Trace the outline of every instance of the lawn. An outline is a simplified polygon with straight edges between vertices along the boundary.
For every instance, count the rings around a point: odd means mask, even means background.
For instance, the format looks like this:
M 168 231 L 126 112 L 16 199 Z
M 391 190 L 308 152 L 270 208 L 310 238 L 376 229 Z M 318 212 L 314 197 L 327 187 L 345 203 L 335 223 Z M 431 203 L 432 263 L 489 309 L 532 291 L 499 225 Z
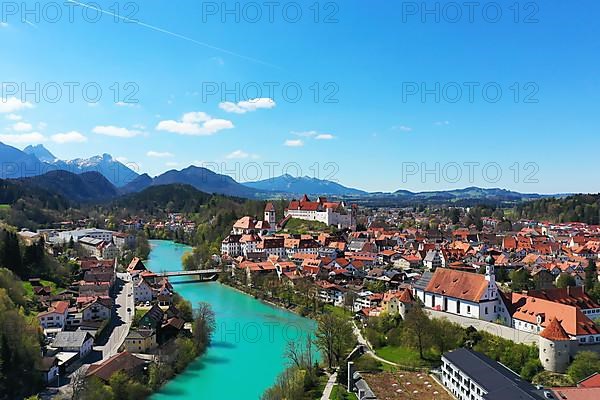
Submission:
M 418 368 L 422 367 L 425 368 L 430 368 L 439 365 L 439 355 L 430 350 L 425 352 L 425 360 L 421 359 L 417 350 L 403 346 L 386 346 L 375 350 L 377 355 L 389 361 L 405 366 Z
M 9 210 L 11 206 L 8 204 L 0 204 L 0 211 L 5 210 Z
M 324 307 L 324 311 L 336 315 L 336 316 L 345 318 L 350 319 L 353 317 L 353 313 L 344 308 L 331 305 L 332 304 L 326 304 Z
M 329 232 L 333 229 L 321 222 L 317 221 L 308 221 L 292 218 L 286 224 L 284 229 L 289 233 L 293 233 L 304 234 L 314 232 Z
M 347 392 L 345 388 L 341 385 L 334 385 L 333 389 L 329 398 L 331 400 L 356 400 L 357 398 L 355 394 Z

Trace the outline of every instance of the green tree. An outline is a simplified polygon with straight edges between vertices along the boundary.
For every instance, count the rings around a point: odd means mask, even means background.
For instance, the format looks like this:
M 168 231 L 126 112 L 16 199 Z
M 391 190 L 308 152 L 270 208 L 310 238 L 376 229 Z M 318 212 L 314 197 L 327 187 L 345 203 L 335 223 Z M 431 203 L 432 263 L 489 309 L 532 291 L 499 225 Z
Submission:
M 447 351 L 459 347 L 464 333 L 463 329 L 458 325 L 451 322 L 444 318 L 440 319 L 435 318 L 430 321 L 431 325 L 431 331 L 436 333 L 430 336 L 440 355 Z
M 414 344 L 418 350 L 420 358 L 424 360 L 424 350 L 431 342 L 431 335 L 432 331 L 431 326 L 431 321 L 420 305 L 416 305 L 411 307 L 406 314 L 405 321 L 403 325 L 408 337 L 412 339 Z
M 591 351 L 580 351 L 575 357 L 572 363 L 567 370 L 567 374 L 572 378 L 575 383 L 591 375 L 596 372 L 600 372 L 600 356 L 598 353 Z
M 318 320 L 318 326 L 315 335 L 316 337 L 315 342 L 316 346 L 320 349 L 325 358 L 330 369 L 338 365 L 343 356 L 350 351 L 351 347 L 355 342 L 355 338 L 353 334 L 353 330 L 350 322 L 343 317 L 330 313 L 324 313 Z
M 114 395 L 110 386 L 104 384 L 99 378 L 93 377 L 93 378 L 86 380 L 81 399 L 84 400 L 108 400 L 117 399 Z M 118 398 L 121 400 L 126 398 Z
M 109 383 L 110 386 L 115 399 L 128 399 L 127 393 L 127 389 L 129 384 L 129 377 L 123 371 L 119 371 L 114 373 L 110 376 Z
M 535 375 L 544 370 L 539 358 L 535 358 L 527 361 L 522 367 L 520 372 L 520 376 L 527 381 L 531 381 Z
M 209 345 L 216 326 L 215 314 L 210 304 L 205 302 L 199 302 L 196 309 L 194 311 L 193 334 L 193 339 L 196 355 L 202 354 Z
M 576 282 L 574 277 L 568 274 L 561 274 L 557 280 L 556 284 L 557 288 L 564 288 L 572 286 L 576 286 Z
M 513 271 L 509 274 L 511 281 L 511 285 L 510 283 L 511 289 L 515 292 L 519 292 L 525 290 L 529 290 L 534 288 L 534 284 L 533 280 L 527 270 L 522 268 L 517 270 Z
M 590 290 L 594 287 L 597 282 L 598 284 L 598 276 L 596 264 L 594 260 L 590 259 L 588 263 L 588 265 L 585 269 L 585 286 L 586 290 Z

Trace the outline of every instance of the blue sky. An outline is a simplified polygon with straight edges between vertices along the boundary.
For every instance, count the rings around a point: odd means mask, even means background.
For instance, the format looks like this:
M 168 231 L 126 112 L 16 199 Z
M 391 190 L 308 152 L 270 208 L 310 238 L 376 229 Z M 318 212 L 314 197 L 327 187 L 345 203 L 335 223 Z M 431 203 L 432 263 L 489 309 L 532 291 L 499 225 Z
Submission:
M 3 7 L 0 17 L 0 74 L 3 84 L 0 107 L 0 141 L 20 147 L 41 142 L 62 160 L 108 153 L 134 164 L 152 175 L 201 163 L 242 181 L 288 173 L 328 178 L 364 190 L 438 190 L 469 186 L 500 187 L 527 192 L 599 192 L 598 159 L 586 150 L 599 147 L 599 23 L 599 2 L 520 2 L 516 13 L 513 1 L 483 2 L 472 11 L 456 2 L 426 2 L 431 14 L 422 9 L 422 2 L 369 1 L 275 2 L 272 18 L 263 2 L 226 2 L 230 14 L 223 11 L 223 2 L 175 1 L 141 2 L 99 2 L 102 14 L 76 3 L 71 10 L 59 2 L 28 2 L 26 11 L 19 2 Z M 69 98 L 69 85 L 74 86 L 72 103 Z M 55 16 L 58 5 L 63 16 Z M 262 15 L 256 18 L 257 4 Z

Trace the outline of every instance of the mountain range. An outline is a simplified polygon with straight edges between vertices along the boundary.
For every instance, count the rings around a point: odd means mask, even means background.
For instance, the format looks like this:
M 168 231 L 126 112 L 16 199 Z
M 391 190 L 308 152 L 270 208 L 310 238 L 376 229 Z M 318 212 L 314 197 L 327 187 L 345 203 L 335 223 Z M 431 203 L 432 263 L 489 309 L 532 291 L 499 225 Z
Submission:
M 140 192 L 150 187 L 176 184 L 189 185 L 205 193 L 213 193 L 245 198 L 265 199 L 270 198 L 294 198 L 304 194 L 349 198 L 355 201 L 373 204 L 446 203 L 474 202 L 479 201 L 502 202 L 515 202 L 540 198 L 547 196 L 536 194 L 525 194 L 497 188 L 487 189 L 475 187 L 444 191 L 412 192 L 403 189 L 392 193 L 380 192 L 371 193 L 357 189 L 344 186 L 336 182 L 314 178 L 285 175 L 255 182 L 239 183 L 229 176 L 216 173 L 206 168 L 191 166 L 181 170 L 171 170 L 155 177 L 144 174 L 140 175 L 108 154 L 93 157 L 85 159 L 63 160 L 58 159 L 42 145 L 28 146 L 22 151 L 13 147 L 0 143 L 0 160 L 5 167 L 1 169 L 0 179 L 17 179 L 23 183 L 56 193 L 77 201 L 97 201 L 110 199 L 123 195 Z
M 40 162 L 40 171 L 62 170 L 71 172 L 77 174 L 81 174 L 87 172 L 99 172 L 114 185 L 118 187 L 124 186 L 139 176 L 136 172 L 108 154 L 104 154 L 88 158 L 79 158 L 71 160 L 61 160 L 56 157 L 48 150 L 42 144 L 32 146 L 27 146 L 22 152 L 26 154 L 35 157 Z
M 288 174 L 260 181 L 244 183 L 245 186 L 259 190 L 269 192 L 273 192 L 285 194 L 293 194 L 299 196 L 306 194 L 333 195 L 334 196 L 359 196 L 368 195 L 368 192 L 344 186 L 336 182 L 308 177 L 294 177 Z

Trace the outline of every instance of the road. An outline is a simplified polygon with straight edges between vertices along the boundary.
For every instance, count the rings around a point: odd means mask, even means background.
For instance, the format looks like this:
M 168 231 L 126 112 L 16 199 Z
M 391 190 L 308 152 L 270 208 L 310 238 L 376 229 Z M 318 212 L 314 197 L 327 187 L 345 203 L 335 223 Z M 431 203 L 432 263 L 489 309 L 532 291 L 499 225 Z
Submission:
M 124 283 L 121 290 L 117 295 L 115 301 L 116 315 L 114 328 L 107 342 L 104 346 L 99 346 L 98 349 L 102 351 L 102 359 L 104 360 L 116 354 L 123 343 L 129 332 L 135 311 L 133 293 L 133 283 L 127 280 L 127 274 L 118 273 L 117 275 Z
M 520 331 L 513 328 L 493 323 L 452 314 L 433 310 L 426 310 L 433 318 L 445 318 L 466 328 L 472 325 L 475 329 L 485 331 L 489 333 L 517 343 L 530 344 L 538 344 L 539 336 L 536 334 Z
M 364 337 L 354 321 L 352 323 L 354 333 L 357 338 L 358 343 L 364 347 L 366 354 L 379 361 L 393 366 L 400 366 L 395 363 L 380 357 L 372 350 L 372 347 L 366 338 Z
M 321 400 L 329 400 L 334 386 L 335 386 L 337 378 L 337 371 L 330 375 L 327 383 L 324 389 L 323 396 L 322 394 Z

